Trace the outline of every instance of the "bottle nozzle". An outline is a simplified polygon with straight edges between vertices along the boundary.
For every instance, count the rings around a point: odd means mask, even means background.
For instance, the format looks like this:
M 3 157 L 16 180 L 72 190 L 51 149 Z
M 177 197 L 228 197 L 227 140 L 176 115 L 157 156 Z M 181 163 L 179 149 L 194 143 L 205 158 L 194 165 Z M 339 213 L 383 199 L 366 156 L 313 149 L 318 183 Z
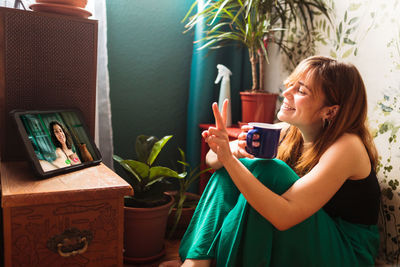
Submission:
M 215 81 L 215 85 L 216 84 L 220 82 L 222 78 L 226 78 L 229 79 L 229 76 L 232 75 L 232 72 L 225 66 L 221 64 L 218 64 L 217 67 L 218 71 L 218 75 Z

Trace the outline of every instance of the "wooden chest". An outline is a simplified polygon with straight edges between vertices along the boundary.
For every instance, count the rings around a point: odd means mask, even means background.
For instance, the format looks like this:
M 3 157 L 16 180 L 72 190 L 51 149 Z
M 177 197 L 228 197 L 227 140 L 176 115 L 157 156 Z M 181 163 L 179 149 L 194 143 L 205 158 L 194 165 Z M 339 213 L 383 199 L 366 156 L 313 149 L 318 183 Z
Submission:
M 132 188 L 121 178 L 103 164 L 63 175 L 43 180 L 39 180 L 33 176 L 30 166 L 25 162 L 1 162 L 1 171 L 2 205 L 3 211 L 4 243 L 4 258 L 5 266 L 27 266 L 31 267 L 40 266 L 123 266 L 123 195 L 133 195 Z

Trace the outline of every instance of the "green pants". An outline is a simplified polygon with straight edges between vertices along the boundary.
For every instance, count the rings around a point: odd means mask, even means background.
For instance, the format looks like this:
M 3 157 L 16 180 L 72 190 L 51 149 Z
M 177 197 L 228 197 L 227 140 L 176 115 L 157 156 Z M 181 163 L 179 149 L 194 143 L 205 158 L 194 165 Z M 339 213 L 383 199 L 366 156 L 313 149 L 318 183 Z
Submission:
M 324 266 L 341 267 L 374 266 L 374 259 L 377 254 L 379 243 L 379 233 L 376 225 L 367 225 L 353 224 L 337 218 L 332 218 L 322 209 L 301 223 L 285 231 L 279 231 L 248 204 L 244 197 L 235 186 L 225 169 L 219 169 L 211 178 L 202 196 L 188 228 L 181 242 L 179 253 L 182 259 L 216 259 L 217 266 L 240 266 L 247 267 L 266 266 L 299 267 Z M 282 194 L 299 178 L 291 168 L 280 160 L 246 159 L 241 159 L 242 163 L 268 188 L 278 194 Z

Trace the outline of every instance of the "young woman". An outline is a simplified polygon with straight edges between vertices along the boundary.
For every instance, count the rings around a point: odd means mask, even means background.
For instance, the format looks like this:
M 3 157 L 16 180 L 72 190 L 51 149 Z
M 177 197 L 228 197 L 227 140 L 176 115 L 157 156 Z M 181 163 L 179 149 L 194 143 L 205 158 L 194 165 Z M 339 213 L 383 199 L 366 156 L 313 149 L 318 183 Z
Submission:
M 56 152 L 57 158 L 51 163 L 59 168 L 60 168 L 82 163 L 77 155 L 72 149 L 72 140 L 69 134 L 61 124 L 56 121 L 52 121 L 49 126 L 51 138 L 53 143 L 56 147 Z
M 207 156 L 207 163 L 218 171 L 212 176 L 204 192 L 188 229 L 181 242 L 180 253 L 184 266 L 209 266 L 214 259 L 217 266 L 352 266 L 373 266 L 379 243 L 377 223 L 380 200 L 380 189 L 375 173 L 377 154 L 372 138 L 366 126 L 367 108 L 366 91 L 361 77 L 355 66 L 320 56 L 315 56 L 303 60 L 285 82 L 287 89 L 283 92 L 284 100 L 277 118 L 288 125 L 283 129 L 277 159 L 253 159 L 245 150 L 245 138 L 248 127 L 244 127 L 237 141 L 230 143 L 224 124 L 227 102 L 224 103 L 221 115 L 215 102 L 212 106 L 217 125 L 201 133 L 211 148 Z

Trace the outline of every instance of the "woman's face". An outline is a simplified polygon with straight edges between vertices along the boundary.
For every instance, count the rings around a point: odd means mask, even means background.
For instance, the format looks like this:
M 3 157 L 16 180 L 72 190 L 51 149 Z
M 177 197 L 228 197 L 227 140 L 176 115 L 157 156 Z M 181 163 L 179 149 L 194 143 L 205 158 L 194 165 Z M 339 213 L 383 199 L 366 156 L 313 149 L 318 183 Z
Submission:
M 64 133 L 62 129 L 59 125 L 55 124 L 53 127 L 53 130 L 56 137 L 58 141 L 62 144 L 64 144 L 66 142 L 66 138 Z
M 301 79 L 293 84 L 289 85 L 287 89 L 282 94 L 284 98 L 283 103 L 277 115 L 279 120 L 286 122 L 299 128 L 299 129 L 312 127 L 312 129 L 322 126 L 322 110 L 324 106 L 324 97 L 322 93 L 316 94 L 315 90 L 312 90 L 311 83 L 305 79 Z

